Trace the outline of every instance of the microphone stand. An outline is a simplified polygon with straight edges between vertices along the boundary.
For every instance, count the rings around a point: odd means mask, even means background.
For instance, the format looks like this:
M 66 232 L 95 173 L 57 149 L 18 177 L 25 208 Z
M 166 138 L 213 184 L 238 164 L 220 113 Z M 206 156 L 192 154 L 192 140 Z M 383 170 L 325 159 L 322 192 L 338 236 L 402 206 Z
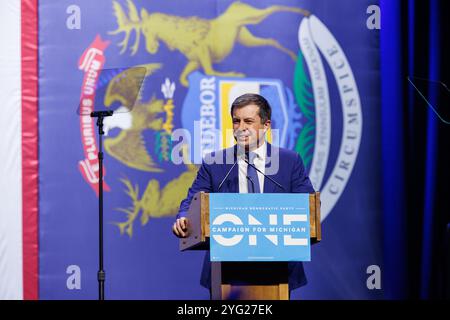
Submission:
M 269 176 L 264 173 L 255 166 L 248 161 L 247 158 L 244 158 L 244 160 L 247 164 L 248 165 L 252 166 L 255 169 L 265 177 L 266 177 L 276 185 L 284 191 L 285 191 L 285 189 L 284 187 Z M 250 180 L 252 183 L 253 185 L 253 182 L 250 178 Z M 249 178 L 248 176 L 247 178 Z M 254 186 L 253 187 L 254 189 Z
M 237 158 L 236 160 L 225 176 L 222 180 L 218 187 L 218 190 L 220 190 L 224 182 L 225 182 L 232 170 L 236 165 L 238 161 Z
M 93 118 L 97 118 L 97 123 L 99 134 L 99 150 L 98 154 L 99 166 L 99 268 L 97 276 L 98 280 L 99 290 L 99 300 L 104 300 L 104 292 L 105 272 L 103 269 L 103 160 L 102 141 L 102 137 L 104 134 L 103 127 L 103 123 L 104 117 L 113 116 L 113 110 L 106 110 L 104 111 L 97 111 L 91 112 L 90 116 Z

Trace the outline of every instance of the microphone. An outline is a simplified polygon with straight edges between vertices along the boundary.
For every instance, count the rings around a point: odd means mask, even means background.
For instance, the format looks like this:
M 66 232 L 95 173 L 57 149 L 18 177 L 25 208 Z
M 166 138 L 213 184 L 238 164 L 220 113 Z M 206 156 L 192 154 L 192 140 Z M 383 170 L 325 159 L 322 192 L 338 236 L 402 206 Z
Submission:
M 265 177 L 267 178 L 276 185 L 284 191 L 285 191 L 285 189 L 284 187 L 269 176 L 264 173 L 255 166 L 249 162 L 247 158 L 247 153 L 246 156 L 245 155 L 244 160 L 247 164 L 251 166 L 255 169 Z M 247 177 L 252 183 L 253 185 L 253 181 L 248 177 Z M 254 189 L 254 186 L 253 187 Z
M 224 182 L 225 182 L 232 170 L 235 166 L 237 164 L 238 160 L 236 158 L 236 160 L 225 176 L 221 182 L 218 187 L 218 191 L 220 190 Z

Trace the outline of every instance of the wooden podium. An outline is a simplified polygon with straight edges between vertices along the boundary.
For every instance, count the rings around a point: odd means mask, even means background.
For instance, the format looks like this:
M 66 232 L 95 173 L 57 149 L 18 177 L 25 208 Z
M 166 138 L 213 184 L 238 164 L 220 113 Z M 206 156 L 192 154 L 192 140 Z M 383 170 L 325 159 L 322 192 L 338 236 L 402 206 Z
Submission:
M 289 300 L 288 273 L 288 262 L 211 262 L 211 298 L 214 300 L 226 300 L 230 299 L 251 300 Z M 187 231 L 189 235 L 185 238 L 180 239 L 180 250 L 209 250 L 210 227 L 209 222 L 209 194 L 204 192 L 198 192 L 193 198 L 187 215 L 188 223 Z M 318 243 L 321 239 L 320 208 L 320 192 L 310 193 L 309 201 L 310 217 L 310 238 L 311 244 Z

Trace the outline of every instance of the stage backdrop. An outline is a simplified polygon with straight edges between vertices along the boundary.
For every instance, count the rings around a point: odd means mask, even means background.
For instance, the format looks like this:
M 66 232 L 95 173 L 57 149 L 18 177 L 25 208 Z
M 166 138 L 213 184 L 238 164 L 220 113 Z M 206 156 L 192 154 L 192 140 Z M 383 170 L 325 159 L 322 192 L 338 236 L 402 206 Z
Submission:
M 82 113 L 103 107 L 127 109 L 132 104 L 133 110 L 105 120 L 104 267 L 106 274 L 106 299 L 208 299 L 208 291 L 199 285 L 203 252 L 179 252 L 177 239 L 172 235 L 171 227 L 179 206 L 195 176 L 202 155 L 216 148 L 229 146 L 232 142 L 216 133 L 231 127 L 229 112 L 230 101 L 243 92 L 259 92 L 267 98 L 273 107 L 272 125 L 279 133 L 273 143 L 296 151 L 302 156 L 315 189 L 322 192 L 322 242 L 312 247 L 312 262 L 305 263 L 308 285 L 293 292 L 292 299 L 370 299 L 382 297 L 382 290 L 373 289 L 372 272 L 382 266 L 381 253 L 379 38 L 376 1 L 283 0 L 245 1 L 176 0 L 60 1 L 40 0 L 38 5 L 39 29 L 39 205 L 39 299 L 96 299 L 98 290 L 98 133 L 95 121 Z M 146 74 L 135 103 L 123 81 L 111 81 L 115 76 L 134 77 L 137 65 L 145 68 Z M 181 153 L 191 160 L 192 164 L 175 164 L 173 158 Z M 189 149 L 179 148 L 181 140 L 189 144 Z M 113 69 L 101 75 L 99 69 Z

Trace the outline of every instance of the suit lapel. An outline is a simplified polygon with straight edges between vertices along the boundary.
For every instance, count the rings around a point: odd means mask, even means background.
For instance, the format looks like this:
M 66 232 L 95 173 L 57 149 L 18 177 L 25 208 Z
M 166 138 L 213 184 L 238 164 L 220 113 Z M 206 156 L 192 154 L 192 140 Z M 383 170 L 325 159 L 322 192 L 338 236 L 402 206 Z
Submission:
M 229 192 L 232 193 L 239 193 L 239 166 L 237 162 L 236 164 L 232 170 L 229 179 L 231 183 L 229 185 Z
M 237 162 L 236 161 L 237 160 L 237 148 L 236 144 L 233 148 L 233 163 L 225 165 L 224 168 L 226 168 L 224 175 L 229 171 L 235 162 L 236 164 L 232 170 L 231 171 L 227 179 L 226 184 L 226 188 L 224 188 L 224 192 L 231 193 L 239 193 L 239 166 Z M 224 155 L 224 160 L 226 164 L 227 162 L 226 155 Z

